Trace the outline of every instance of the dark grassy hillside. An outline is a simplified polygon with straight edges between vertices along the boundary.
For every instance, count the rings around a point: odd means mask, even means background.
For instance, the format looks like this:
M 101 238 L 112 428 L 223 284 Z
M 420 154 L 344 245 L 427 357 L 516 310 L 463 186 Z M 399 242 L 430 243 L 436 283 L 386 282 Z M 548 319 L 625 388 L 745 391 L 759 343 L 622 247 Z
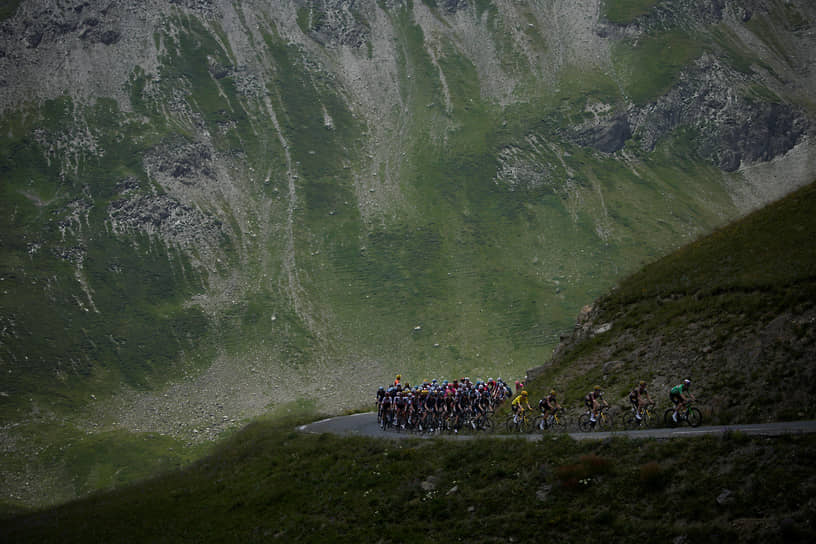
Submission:
M 621 399 L 637 379 L 647 379 L 662 400 L 668 387 L 689 375 L 714 419 L 727 422 L 804 417 L 816 394 L 816 249 L 813 243 L 816 226 L 816 184 L 812 184 L 647 266 L 620 282 L 619 286 L 601 299 L 582 316 L 572 337 L 565 342 L 533 386 L 539 390 L 556 383 L 574 399 L 597 382 L 603 383 L 613 399 Z M 609 327 L 608 332 L 596 333 L 603 324 Z
M 644 541 L 746 542 L 764 539 L 797 541 L 813 530 L 814 508 L 811 498 L 816 486 L 810 462 L 816 452 L 816 437 L 805 436 L 768 439 L 731 435 L 709 438 L 635 443 L 618 439 L 583 444 L 564 438 L 539 442 L 487 439 L 473 441 L 423 440 L 398 441 L 306 435 L 291 431 L 291 426 L 254 423 L 221 447 L 217 453 L 180 472 L 45 511 L 7 518 L 0 523 L 0 536 L 8 542 L 257 542 L 277 540 L 304 542 L 403 542 L 407 541 L 540 542 L 543 532 L 554 541 L 582 542 L 588 533 L 605 542 Z

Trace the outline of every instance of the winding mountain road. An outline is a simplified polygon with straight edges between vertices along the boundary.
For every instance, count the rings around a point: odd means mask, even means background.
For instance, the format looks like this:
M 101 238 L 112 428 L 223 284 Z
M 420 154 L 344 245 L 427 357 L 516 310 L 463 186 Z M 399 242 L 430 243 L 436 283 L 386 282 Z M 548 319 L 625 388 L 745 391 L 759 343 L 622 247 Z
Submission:
M 577 432 L 565 433 L 574 439 L 582 440 L 589 439 L 602 439 L 614 436 L 624 436 L 635 439 L 642 438 L 651 438 L 662 439 L 738 432 L 751 435 L 776 436 L 786 434 L 816 433 L 816 421 L 779 422 L 762 424 L 744 424 L 692 427 L 660 428 L 637 430 L 618 430 L 610 432 Z M 299 431 L 314 434 L 330 433 L 346 436 L 363 436 L 393 439 L 416 438 L 426 439 L 436 437 L 432 435 L 422 435 L 411 433 L 384 432 L 378 427 L 375 411 L 344 416 L 333 417 L 297 427 Z M 557 435 L 552 433 L 511 434 L 492 433 L 488 434 L 435 435 L 444 439 L 465 440 L 487 436 L 499 438 L 537 440 Z

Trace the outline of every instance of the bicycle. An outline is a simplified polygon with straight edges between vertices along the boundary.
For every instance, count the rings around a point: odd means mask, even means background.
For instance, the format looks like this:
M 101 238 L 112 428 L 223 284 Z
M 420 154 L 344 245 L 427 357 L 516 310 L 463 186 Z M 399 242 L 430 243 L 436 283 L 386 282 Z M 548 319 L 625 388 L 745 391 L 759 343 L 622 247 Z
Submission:
M 543 432 L 547 430 L 561 432 L 566 431 L 567 425 L 566 417 L 561 415 L 562 410 L 559 409 L 549 416 L 544 417 L 543 413 L 536 416 L 533 421 L 533 430 L 537 432 Z
M 610 430 L 613 424 L 613 418 L 609 411 L 609 406 L 602 406 L 599 410 L 595 422 L 591 422 L 592 411 L 590 410 L 579 416 L 578 423 L 579 430 L 583 432 L 589 432 L 595 430 Z
M 392 418 L 393 418 L 393 414 L 391 409 L 384 409 L 382 413 L 379 424 L 382 430 L 385 431 L 389 430 L 392 426 L 394 422 Z
M 668 408 L 664 414 L 664 422 L 667 427 L 676 427 L 684 423 L 686 423 L 692 427 L 698 427 L 702 422 L 702 414 L 700 410 L 692 405 L 692 401 L 687 401 L 685 410 L 681 412 L 678 412 L 677 421 L 673 419 L 674 408 Z
M 490 432 L 492 429 L 492 421 L 488 413 L 482 413 L 471 420 L 471 425 L 473 430 L 480 431 Z
M 508 432 L 530 433 L 532 429 L 532 418 L 526 413 L 529 412 L 525 410 L 516 414 L 510 414 L 505 422 L 505 426 Z
M 641 411 L 641 419 L 636 418 L 636 413 L 634 407 L 623 419 L 624 428 L 629 429 L 646 428 L 651 426 L 654 416 L 654 403 L 648 403 Z

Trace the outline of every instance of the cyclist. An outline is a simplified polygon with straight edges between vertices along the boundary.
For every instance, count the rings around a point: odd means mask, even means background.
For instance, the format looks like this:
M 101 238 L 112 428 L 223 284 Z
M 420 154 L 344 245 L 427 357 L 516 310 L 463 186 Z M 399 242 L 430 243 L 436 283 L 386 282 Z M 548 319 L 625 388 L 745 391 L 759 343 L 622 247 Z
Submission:
M 518 416 L 524 413 L 525 405 L 528 410 L 532 410 L 528 398 L 528 393 L 526 390 L 522 390 L 518 396 L 514 398 L 511 404 L 511 407 L 514 413 L 514 423 L 517 423 L 519 420 Z
M 678 421 L 678 413 L 685 409 L 686 403 L 690 400 L 695 400 L 694 395 L 689 390 L 691 382 L 688 378 L 681 383 L 671 388 L 670 393 L 670 399 L 674 404 L 674 411 L 672 415 L 672 419 L 676 424 Z
M 416 422 L 416 400 L 413 392 L 409 390 L 406 394 L 405 407 L 405 415 L 406 425 L 412 427 Z
M 382 405 L 383 399 L 386 395 L 385 387 L 381 386 L 377 390 L 376 400 L 378 412 L 378 422 L 381 421 L 382 413 Z
M 629 399 L 636 417 L 639 422 L 642 418 L 642 412 L 646 405 L 653 404 L 648 393 L 645 380 L 641 380 L 637 386 L 629 393 Z
M 555 413 L 555 412 L 561 408 L 556 398 L 556 392 L 553 388 L 547 396 L 540 400 L 539 407 L 545 420 L 549 426 L 550 423 L 550 419 Z
M 594 427 L 597 418 L 598 412 L 602 406 L 608 406 L 608 404 L 603 397 L 600 385 L 595 385 L 592 391 L 587 394 L 584 399 L 586 405 L 590 412 L 590 425 Z
M 479 390 L 479 395 L 477 398 L 477 404 L 479 404 L 479 409 L 483 414 L 487 412 L 491 407 L 491 401 L 488 389 L 483 385 Z
M 462 392 L 457 390 L 453 394 L 450 416 L 451 415 L 452 426 L 455 433 L 458 433 L 458 431 L 461 426 L 464 415 L 466 409 L 465 398 Z
M 393 406 L 395 414 L 395 425 L 400 425 L 404 430 L 407 417 L 407 401 L 405 392 L 397 392 L 394 399 Z
M 429 395 L 427 406 L 431 416 L 436 419 L 444 417 L 445 409 L 444 400 L 437 389 L 432 389 Z M 438 419 L 436 423 L 440 423 Z
M 391 416 L 392 408 L 392 402 L 393 400 L 391 395 L 392 391 L 388 391 L 382 400 L 381 407 L 381 421 L 390 422 L 392 415 Z

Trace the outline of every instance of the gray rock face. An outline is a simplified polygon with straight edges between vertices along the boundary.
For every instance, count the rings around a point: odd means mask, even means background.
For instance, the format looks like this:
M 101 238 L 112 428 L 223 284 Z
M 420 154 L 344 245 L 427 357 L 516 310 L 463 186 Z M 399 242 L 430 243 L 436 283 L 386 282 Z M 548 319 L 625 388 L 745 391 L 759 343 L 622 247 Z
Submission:
M 322 45 L 331 47 L 348 46 L 355 48 L 359 48 L 369 41 L 370 30 L 365 21 L 358 20 L 359 8 L 357 1 L 322 0 L 314 3 L 309 12 L 309 24 L 308 35 Z
M 626 116 L 619 114 L 599 122 L 593 126 L 579 129 L 575 139 L 579 144 L 590 147 L 605 153 L 613 153 L 621 149 L 632 135 L 631 127 Z
M 694 67 L 685 73 L 678 84 L 654 103 L 630 110 L 628 116 L 644 150 L 652 150 L 659 141 L 679 127 L 690 127 L 698 136 L 697 143 L 700 154 L 725 171 L 734 171 L 743 163 L 767 161 L 792 149 L 810 129 L 810 123 L 803 110 L 790 104 L 762 102 L 748 97 L 741 90 L 747 84 L 744 76 L 710 56 L 704 56 L 695 63 Z

